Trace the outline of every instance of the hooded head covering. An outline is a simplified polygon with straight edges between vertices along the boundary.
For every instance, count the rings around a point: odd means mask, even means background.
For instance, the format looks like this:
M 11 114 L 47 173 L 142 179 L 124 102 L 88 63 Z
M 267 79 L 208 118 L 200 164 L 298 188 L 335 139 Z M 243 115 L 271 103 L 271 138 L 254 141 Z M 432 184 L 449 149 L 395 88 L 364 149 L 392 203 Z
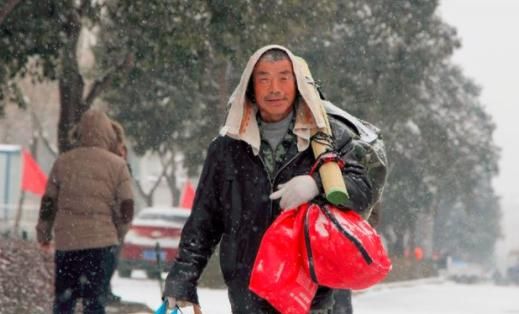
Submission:
M 293 132 L 297 135 L 297 142 L 298 150 L 302 151 L 309 147 L 310 142 L 311 130 L 316 128 L 320 129 L 325 128 L 325 122 L 322 115 L 323 102 L 320 97 L 305 61 L 301 58 L 293 55 L 291 51 L 282 46 L 276 45 L 268 45 L 257 50 L 250 58 L 243 72 L 239 83 L 229 99 L 229 104 L 230 108 L 226 120 L 225 124 L 220 133 L 222 135 L 227 135 L 233 138 L 242 140 L 248 143 L 252 147 L 254 154 L 258 154 L 261 141 L 258 123 L 256 119 L 257 105 L 253 103 L 246 96 L 247 88 L 256 64 L 264 53 L 273 49 L 278 49 L 284 51 L 291 60 L 299 94 L 301 96 Z
M 77 128 L 77 132 L 79 137 L 80 146 L 85 147 L 96 147 L 103 148 L 110 151 L 114 151 L 117 142 L 117 138 L 112 126 L 112 122 L 104 112 L 94 109 L 88 109 L 82 116 Z

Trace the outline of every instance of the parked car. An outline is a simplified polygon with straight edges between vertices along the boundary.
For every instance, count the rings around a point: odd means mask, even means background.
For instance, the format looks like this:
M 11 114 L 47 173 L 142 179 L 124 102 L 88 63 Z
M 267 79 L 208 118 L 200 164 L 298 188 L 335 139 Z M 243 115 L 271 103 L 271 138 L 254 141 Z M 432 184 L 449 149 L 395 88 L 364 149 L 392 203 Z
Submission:
M 506 272 L 506 279 L 509 283 L 519 285 L 519 250 L 514 250 L 508 253 L 508 266 Z
M 507 278 L 510 283 L 514 284 L 519 285 L 519 263 L 516 263 L 518 264 L 508 267 L 507 272 Z
M 447 265 L 446 274 L 447 278 L 459 283 L 464 283 L 471 284 L 487 280 L 491 278 L 492 271 L 490 271 L 481 264 L 473 262 L 466 261 L 462 259 L 449 256 L 447 259 Z
M 155 278 L 161 273 L 158 271 L 168 271 L 176 256 L 180 239 L 182 229 L 190 214 L 190 209 L 171 207 L 151 207 L 143 209 L 138 213 L 131 226 L 125 238 L 121 252 L 118 267 L 118 273 L 120 277 L 130 277 L 133 270 L 139 269 L 144 270 L 149 278 Z

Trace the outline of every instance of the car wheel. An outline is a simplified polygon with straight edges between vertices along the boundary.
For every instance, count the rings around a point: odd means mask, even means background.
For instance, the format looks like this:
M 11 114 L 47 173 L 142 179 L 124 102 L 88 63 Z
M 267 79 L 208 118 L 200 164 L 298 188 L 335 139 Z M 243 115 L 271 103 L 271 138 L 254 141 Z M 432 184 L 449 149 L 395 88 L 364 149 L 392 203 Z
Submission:
M 117 272 L 118 272 L 119 277 L 124 278 L 130 278 L 131 276 L 132 270 L 128 268 L 118 268 Z

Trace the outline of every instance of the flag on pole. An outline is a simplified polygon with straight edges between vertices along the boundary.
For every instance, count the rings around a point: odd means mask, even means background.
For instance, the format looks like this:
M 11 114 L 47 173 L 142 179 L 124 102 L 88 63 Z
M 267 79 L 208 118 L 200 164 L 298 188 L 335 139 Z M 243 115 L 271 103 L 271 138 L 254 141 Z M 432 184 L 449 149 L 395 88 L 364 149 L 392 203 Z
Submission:
M 47 180 L 46 176 L 37 163 L 32 157 L 31 155 L 27 150 L 23 149 L 22 151 L 23 161 L 23 168 L 21 186 L 21 190 L 31 192 L 37 195 L 42 196 L 44 195 Z
M 183 208 L 191 209 L 192 208 L 195 194 L 195 190 L 193 186 L 189 180 L 187 180 L 184 185 L 183 188 L 180 199 L 179 206 Z

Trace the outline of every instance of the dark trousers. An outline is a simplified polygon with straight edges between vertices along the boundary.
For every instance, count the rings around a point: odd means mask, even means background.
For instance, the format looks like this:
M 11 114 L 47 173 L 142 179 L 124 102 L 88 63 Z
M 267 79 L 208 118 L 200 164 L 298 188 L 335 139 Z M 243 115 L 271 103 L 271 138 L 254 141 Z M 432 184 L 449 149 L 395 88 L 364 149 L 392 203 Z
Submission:
M 106 293 L 110 294 L 112 291 L 110 282 L 117 268 L 118 264 L 121 247 L 121 245 L 116 245 L 118 246 L 112 246 L 110 252 L 113 256 L 113 262 L 108 269 L 106 273 L 106 283 L 107 281 Z
M 56 251 L 55 256 L 55 296 L 53 310 L 54 314 L 73 314 L 78 298 L 82 298 L 83 308 L 84 314 L 105 314 L 105 297 L 107 285 L 107 273 L 113 266 L 114 258 L 114 254 L 112 254 L 113 246 L 108 247 L 71 251 Z
M 334 290 L 334 299 L 333 314 L 352 314 L 353 312 L 351 296 L 351 290 Z

